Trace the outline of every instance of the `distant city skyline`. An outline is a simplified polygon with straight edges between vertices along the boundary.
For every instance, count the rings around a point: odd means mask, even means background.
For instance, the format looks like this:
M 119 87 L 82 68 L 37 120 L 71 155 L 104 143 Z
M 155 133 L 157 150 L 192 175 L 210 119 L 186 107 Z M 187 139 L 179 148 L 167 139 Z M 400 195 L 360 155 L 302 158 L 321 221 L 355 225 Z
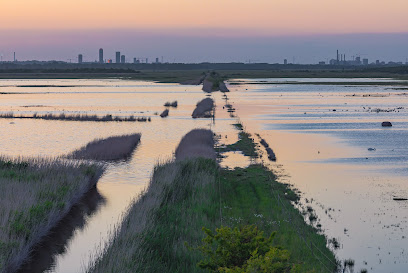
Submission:
M 191 33 L 181 33 L 176 30 L 167 33 L 155 31 L 115 30 L 51 31 L 0 31 L 0 53 L 3 61 L 12 61 L 14 52 L 16 52 L 16 58 L 21 61 L 30 60 L 57 60 L 71 62 L 77 62 L 78 54 L 83 54 L 83 62 L 100 62 L 101 56 L 104 62 L 110 59 L 115 62 L 116 58 L 115 52 L 120 51 L 120 54 L 125 55 L 129 62 L 133 62 L 133 58 L 154 60 L 158 57 L 166 62 L 184 62 L 188 63 L 211 62 L 252 62 L 283 63 L 283 59 L 287 59 L 289 63 L 312 64 L 324 61 L 328 63 L 331 59 L 335 59 L 336 50 L 340 50 L 341 54 L 345 54 L 348 60 L 352 60 L 352 56 L 360 56 L 361 60 L 368 59 L 370 63 L 377 60 L 399 62 L 405 62 L 408 57 L 408 33 L 391 33 L 375 34 L 371 33 L 334 35 L 273 36 L 267 37 L 253 35 L 252 37 L 239 36 L 233 37 L 222 37 L 222 30 L 214 30 L 212 36 L 207 29 L 208 35 L 195 35 Z M 103 48 L 103 52 L 97 52 Z

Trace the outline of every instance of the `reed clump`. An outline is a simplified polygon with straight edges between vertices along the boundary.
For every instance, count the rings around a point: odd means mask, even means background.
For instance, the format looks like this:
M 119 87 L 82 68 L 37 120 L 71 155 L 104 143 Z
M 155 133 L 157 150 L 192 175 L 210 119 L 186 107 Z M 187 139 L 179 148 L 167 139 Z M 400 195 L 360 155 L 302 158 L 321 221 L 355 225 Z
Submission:
M 1 156 L 0 161 L 0 272 L 15 272 L 29 256 L 35 245 L 39 243 L 58 222 L 69 212 L 73 205 L 77 203 L 85 193 L 95 186 L 104 169 L 103 165 L 78 162 L 69 162 L 56 159 L 9 159 Z
M 68 158 L 79 159 L 102 160 L 117 160 L 124 159 L 128 158 L 139 143 L 141 138 L 141 134 L 128 134 L 130 135 L 114 136 L 103 139 L 97 139 L 91 142 L 77 150 L 73 152 L 67 156 Z
M 199 157 L 211 159 L 216 159 L 216 154 L 214 148 L 214 142 L 213 133 L 211 130 L 203 129 L 194 129 L 184 136 L 177 147 L 175 152 L 175 156 L 176 160 L 184 160 L 190 158 L 195 158 Z
M 208 118 L 213 117 L 213 113 L 214 103 L 213 99 L 209 98 L 206 98 L 197 103 L 196 107 L 192 114 L 192 117 L 195 118 Z
M 163 105 L 166 107 L 170 107 L 177 108 L 178 106 L 178 102 L 176 101 L 172 101 L 174 102 L 167 102 Z
M 0 113 L 0 118 L 15 119 L 34 119 L 53 120 L 76 121 L 83 121 L 106 122 L 110 121 L 123 122 L 144 122 L 151 121 L 151 117 L 136 117 L 132 115 L 128 117 L 113 116 L 109 114 L 102 116 L 83 114 L 67 114 L 63 113 L 59 114 L 39 114 L 35 113 L 31 116 L 27 115 L 16 115 L 12 112 L 5 113 Z

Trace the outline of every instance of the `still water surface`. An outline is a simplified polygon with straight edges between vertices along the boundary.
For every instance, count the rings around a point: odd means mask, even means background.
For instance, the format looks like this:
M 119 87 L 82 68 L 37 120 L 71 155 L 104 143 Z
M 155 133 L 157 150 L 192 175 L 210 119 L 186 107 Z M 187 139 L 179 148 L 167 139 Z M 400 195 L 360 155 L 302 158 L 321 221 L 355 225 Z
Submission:
M 224 136 L 228 134 L 227 142 L 232 143 L 237 141 L 237 135 L 232 125 L 232 119 L 227 115 L 222 116 L 221 110 L 215 123 L 209 119 L 192 119 L 191 114 L 197 102 L 206 97 L 200 87 L 117 80 L 44 80 L 0 81 L 0 93 L 11 93 L 1 95 L 0 112 L 12 111 L 17 115 L 21 114 L 70 113 L 86 113 L 102 115 L 109 114 L 126 116 L 131 115 L 152 117 L 152 122 L 81 122 L 16 119 L 0 119 L 0 154 L 11 156 L 33 156 L 52 157 L 66 154 L 95 139 L 115 135 L 140 132 L 142 136 L 141 142 L 129 161 L 110 163 L 107 171 L 99 181 L 96 192 L 91 193 L 70 217 L 70 221 L 63 223 L 55 232 L 60 236 L 53 236 L 36 257 L 34 262 L 25 268 L 25 272 L 81 272 L 86 266 L 97 248 L 102 248 L 109 237 L 114 226 L 120 223 L 120 217 L 126 210 L 132 199 L 138 196 L 148 184 L 154 167 L 157 163 L 171 159 L 174 151 L 180 140 L 186 133 L 195 128 L 211 128 Z M 178 100 L 178 109 L 170 108 L 170 117 L 163 119 L 154 114 L 164 110 L 163 103 Z M 221 94 L 214 94 L 216 100 L 221 102 Z
M 250 80 L 231 80 L 231 91 L 228 95 L 246 129 L 265 138 L 277 154 L 278 162 L 269 165 L 280 175 L 281 182 L 289 182 L 302 192 L 303 202 L 315 209 L 325 234 L 340 241 L 341 247 L 335 252 L 339 259 L 353 258 L 356 262 L 356 269 L 367 268 L 371 272 L 408 272 L 407 227 L 408 203 L 392 201 L 394 196 L 408 197 L 408 110 L 406 91 L 389 86 L 367 86 L 349 85 L 353 81 L 375 81 L 372 79 L 347 79 L 348 85 L 338 85 L 339 79 L 270 79 Z M 50 246 L 36 262 L 26 269 L 32 272 L 81 272 L 97 249 L 103 247 L 113 227 L 120 223 L 120 215 L 125 212 L 131 200 L 141 193 L 149 181 L 154 165 L 171 157 L 181 137 L 193 128 L 201 127 L 210 128 L 222 136 L 222 143 L 234 143 L 237 139 L 237 133 L 230 124 L 236 122 L 222 110 L 223 98 L 220 93 L 212 94 L 217 103 L 217 120 L 192 120 L 191 114 L 197 101 L 205 97 L 200 87 L 113 79 L 106 80 L 0 80 L 0 112 L 12 111 L 16 114 L 77 113 L 147 116 L 152 117 L 152 123 L 109 123 L 33 120 L 0 120 L 0 153 L 12 156 L 56 156 L 65 154 L 96 138 L 135 132 L 142 132 L 142 140 L 129 161 L 112 163 L 98 184 L 96 192 L 91 193 L 72 216 L 72 221 L 59 230 L 62 238 L 50 238 L 58 247 Z M 222 166 L 245 166 L 250 163 L 241 153 L 227 153 Z M 170 110 L 170 116 L 163 120 L 154 113 L 163 111 L 165 101 L 179 100 L 179 108 Z M 335 85 L 278 84 L 286 81 L 337 82 Z M 395 125 L 391 128 L 382 128 L 380 123 L 387 119 Z
M 408 197 L 408 100 L 407 91 L 390 86 L 330 85 L 308 85 L 301 82 L 352 82 L 389 81 L 385 79 L 271 79 L 249 80 L 241 79 L 230 81 L 241 85 L 230 84 L 231 92 L 229 96 L 237 110 L 239 116 L 249 131 L 259 133 L 273 147 L 279 161 L 271 166 L 277 171 L 285 175 L 280 178 L 283 182 L 290 182 L 303 193 L 303 203 L 312 206 L 316 211 L 325 234 L 340 241 L 340 248 L 335 252 L 340 260 L 351 258 L 356 261 L 355 271 L 365 268 L 372 272 L 408 272 L 408 202 L 395 202 L 392 197 Z M 381 121 L 392 121 L 393 128 L 381 128 Z M 278 84 L 286 81 L 298 82 L 296 85 Z

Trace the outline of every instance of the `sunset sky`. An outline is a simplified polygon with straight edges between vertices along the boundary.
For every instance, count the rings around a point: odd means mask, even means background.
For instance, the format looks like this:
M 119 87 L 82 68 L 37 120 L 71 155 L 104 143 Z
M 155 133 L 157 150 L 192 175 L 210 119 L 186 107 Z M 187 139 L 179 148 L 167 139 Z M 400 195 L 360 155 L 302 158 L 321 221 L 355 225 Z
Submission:
M 408 31 L 407 0 L 222 0 L 208 0 L 204 1 L 190 0 L 34 0 L 0 0 L 0 7 L 0 52 L 5 58 L 13 50 L 24 51 L 19 55 L 25 58 L 48 58 L 44 53 L 50 51 L 41 47 L 54 47 L 49 57 L 57 58 L 59 53 L 67 58 L 74 54 L 67 49 L 87 52 L 93 50 L 97 41 L 102 46 L 121 49 L 125 51 L 138 50 L 138 54 L 147 55 L 160 54 L 160 52 L 139 52 L 145 48 L 150 49 L 162 36 L 164 40 L 182 36 L 185 42 L 191 42 L 188 38 L 215 43 L 222 47 L 220 40 L 235 39 L 237 47 L 245 47 L 246 39 L 259 39 L 265 41 L 265 45 L 276 46 L 283 43 L 281 37 L 289 44 L 295 40 L 297 44 L 305 42 L 312 37 L 327 37 L 333 35 L 342 35 L 348 39 L 353 35 L 363 33 L 381 41 L 384 35 L 397 35 L 396 44 L 405 44 Z M 369 44 L 364 44 L 364 40 L 356 39 L 356 47 L 364 45 L 365 50 L 370 52 Z M 246 54 L 248 58 L 260 58 L 265 55 L 266 51 L 261 54 Z M 166 48 L 165 53 L 180 59 L 175 49 L 174 54 Z M 398 50 L 398 59 L 408 54 Z M 239 50 L 231 58 L 239 59 L 240 55 Z M 103 32 L 107 40 L 115 39 L 118 43 L 103 40 Z M 143 39 L 135 44 L 135 35 Z M 195 61 L 193 57 L 184 56 L 186 60 Z M 397 57 L 394 49 L 389 58 Z M 345 41 L 346 45 L 352 47 L 351 41 Z M 300 54 L 297 48 L 291 55 Z M 304 44 L 305 51 L 311 45 Z M 175 48 L 184 45 L 175 43 Z M 154 48 L 161 49 L 155 45 Z

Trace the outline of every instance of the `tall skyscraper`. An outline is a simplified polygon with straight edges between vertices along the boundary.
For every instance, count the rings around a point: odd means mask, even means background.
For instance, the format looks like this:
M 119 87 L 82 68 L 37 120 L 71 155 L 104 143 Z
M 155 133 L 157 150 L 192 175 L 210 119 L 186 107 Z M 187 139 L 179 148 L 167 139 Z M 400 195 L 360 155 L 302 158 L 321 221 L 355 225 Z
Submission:
M 78 56 L 78 62 L 80 65 L 83 61 L 83 56 L 84 55 L 80 54 Z
M 116 52 L 116 63 L 120 63 L 121 60 L 120 59 L 121 57 L 120 52 Z
M 125 63 L 125 55 L 121 55 L 121 61 L 120 59 L 121 63 Z
M 101 47 L 99 50 L 99 63 L 104 63 L 103 54 L 103 50 Z

